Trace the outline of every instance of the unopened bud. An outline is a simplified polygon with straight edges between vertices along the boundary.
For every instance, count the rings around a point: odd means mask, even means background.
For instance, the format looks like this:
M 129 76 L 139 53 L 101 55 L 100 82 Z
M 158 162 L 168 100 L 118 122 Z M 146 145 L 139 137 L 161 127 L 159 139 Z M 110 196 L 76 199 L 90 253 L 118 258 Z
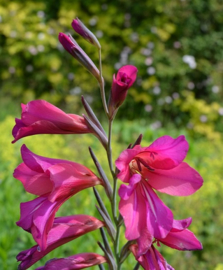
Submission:
M 58 37 L 60 42 L 67 51 L 76 59 L 91 73 L 95 76 L 98 81 L 99 81 L 100 77 L 100 75 L 99 71 L 93 62 L 89 57 L 82 49 L 78 44 L 72 37 L 69 33 L 69 35 L 67 35 L 63 33 L 59 33 L 59 35 Z
M 113 79 L 112 87 L 109 100 L 109 114 L 111 119 L 113 119 L 118 109 L 124 101 L 127 95 L 127 91 L 132 85 L 135 82 L 137 74 L 137 68 L 134 66 L 130 65 L 126 65 L 119 69 L 116 78 L 114 74 Z
M 86 40 L 90 43 L 92 44 L 99 49 L 101 48 L 101 46 L 98 40 L 94 34 L 77 18 L 71 22 L 73 23 L 71 24 L 75 32 L 76 32 Z

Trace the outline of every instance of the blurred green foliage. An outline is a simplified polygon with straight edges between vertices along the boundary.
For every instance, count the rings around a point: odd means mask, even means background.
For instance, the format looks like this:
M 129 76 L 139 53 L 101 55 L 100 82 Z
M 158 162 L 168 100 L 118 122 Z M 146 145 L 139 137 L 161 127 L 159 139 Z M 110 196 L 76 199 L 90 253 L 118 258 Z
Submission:
M 194 195 L 187 197 L 174 197 L 159 193 L 159 195 L 172 210 L 176 220 L 192 216 L 193 222 L 190 228 L 203 244 L 203 251 L 189 252 L 181 252 L 162 246 L 161 252 L 170 264 L 179 270 L 193 269 L 206 270 L 222 270 L 221 262 L 223 251 L 223 237 L 222 233 L 223 215 L 222 211 L 223 205 L 222 197 L 223 183 L 222 179 L 223 171 L 222 163 L 223 147 L 222 141 L 217 139 L 212 143 L 207 139 L 198 139 L 194 140 L 186 130 L 161 128 L 156 131 L 140 122 L 124 121 L 117 121 L 114 126 L 113 156 L 115 161 L 121 151 L 126 148 L 128 144 L 136 139 L 139 133 L 144 133 L 142 145 L 147 146 L 158 137 L 167 134 L 174 137 L 184 134 L 189 142 L 190 148 L 186 161 L 193 167 L 197 169 L 204 179 L 204 186 Z M 90 145 L 109 177 L 109 172 L 105 157 L 105 151 L 94 136 L 88 135 L 77 136 L 69 135 L 65 136 L 59 135 L 38 135 L 25 138 L 14 144 L 10 144 L 11 130 L 15 119 L 11 116 L 7 116 L 0 124 L 0 130 L 4 130 L 0 135 L 1 145 L 5 147 L 0 151 L 0 196 L 1 214 L 0 231 L 0 268 L 4 270 L 16 269 L 16 256 L 19 252 L 32 246 L 34 242 L 30 235 L 14 224 L 19 220 L 19 203 L 34 199 L 34 196 L 25 192 L 20 182 L 12 177 L 13 170 L 21 162 L 20 147 L 24 142 L 32 152 L 47 157 L 69 159 L 83 164 L 95 172 L 95 168 L 88 151 Z M 100 235 L 97 231 L 83 236 L 55 250 L 33 266 L 32 270 L 42 265 L 50 258 L 68 256 L 77 253 L 89 251 L 101 252 L 96 243 L 100 239 Z M 57 215 L 88 214 L 100 218 L 95 207 L 96 202 L 92 190 L 88 189 L 74 196 L 62 206 Z M 129 256 L 125 269 L 131 269 L 135 264 L 133 256 Z M 102 189 L 98 187 L 105 203 L 108 207 L 108 199 L 102 194 Z M 121 232 L 121 242 L 125 243 L 124 230 Z
M 97 50 L 76 35 L 71 27 L 71 20 L 77 16 L 96 34 L 102 45 L 103 70 L 106 83 L 107 97 L 111 86 L 112 76 L 121 65 L 132 64 L 138 67 L 138 79 L 133 88 L 129 90 L 128 98 L 120 110 L 120 117 L 131 119 L 140 118 L 149 119 L 153 121 L 159 120 L 161 126 L 167 126 L 172 123 L 179 128 L 184 126 L 189 129 L 194 129 L 194 133 L 214 138 L 218 136 L 216 132 L 222 131 L 223 97 L 223 2 L 218 0 L 189 0 L 185 1 L 173 0 L 141 0 L 134 2 L 125 0 L 103 1 L 92 1 L 88 0 L 78 1 L 61 0 L 56 2 L 51 0 L 40 1 L 3 0 L 0 8 L 1 20 L 0 30 L 1 48 L 0 70 L 1 80 L 1 92 L 0 97 L 11 96 L 15 99 L 27 102 L 35 98 L 43 98 L 55 104 L 68 107 L 68 111 L 79 111 L 81 107 L 80 94 L 84 94 L 98 112 L 102 109 L 97 81 L 65 51 L 59 43 L 57 37 L 59 32 L 70 32 L 96 64 L 98 60 Z M 192 107 L 197 109 L 192 113 Z M 193 106 L 189 108 L 192 100 Z

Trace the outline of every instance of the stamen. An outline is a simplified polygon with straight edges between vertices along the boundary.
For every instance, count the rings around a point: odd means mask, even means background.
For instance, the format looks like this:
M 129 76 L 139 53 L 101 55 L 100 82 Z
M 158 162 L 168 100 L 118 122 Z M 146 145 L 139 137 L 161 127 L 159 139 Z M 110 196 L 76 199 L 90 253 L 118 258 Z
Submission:
M 141 172 L 141 167 L 140 163 L 142 163 L 144 167 L 145 167 L 151 171 L 154 171 L 154 169 L 149 166 L 144 160 L 138 157 L 136 160 L 138 166 L 139 166 Z

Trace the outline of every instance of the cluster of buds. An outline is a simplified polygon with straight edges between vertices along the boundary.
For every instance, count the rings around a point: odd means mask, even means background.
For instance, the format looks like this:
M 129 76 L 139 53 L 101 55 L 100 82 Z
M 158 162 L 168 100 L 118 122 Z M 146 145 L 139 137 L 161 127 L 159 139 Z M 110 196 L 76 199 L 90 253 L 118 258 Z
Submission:
M 125 100 L 128 90 L 136 80 L 137 68 L 132 65 L 123 66 L 118 71 L 117 75 L 114 75 L 108 102 L 106 102 L 100 55 L 101 46 L 95 35 L 77 18 L 72 23 L 73 29 L 86 40 L 99 50 L 99 69 L 70 35 L 59 33 L 59 40 L 65 49 L 86 68 L 99 82 L 102 100 L 109 124 L 108 137 L 103 127 L 90 106 L 84 98 L 81 99 L 87 115 L 80 116 L 73 114 L 68 114 L 51 104 L 43 100 L 35 100 L 22 105 L 21 119 L 17 119 L 12 132 L 14 138 L 13 143 L 24 137 L 40 134 L 92 134 L 97 137 L 106 152 L 113 182 L 107 176 L 90 147 L 90 153 L 95 165 L 98 175 L 83 165 L 72 161 L 50 158 L 37 155 L 30 151 L 24 144 L 21 148 L 21 154 L 23 162 L 14 170 L 14 177 L 22 183 L 26 191 L 37 196 L 34 200 L 21 203 L 21 218 L 16 224 L 27 232 L 31 233 L 36 245 L 18 254 L 16 259 L 20 261 L 19 270 L 27 269 L 53 250 L 62 245 L 96 229 L 100 229 L 102 242 L 98 241 L 103 254 L 98 254 L 91 252 L 72 255 L 66 258 L 54 258 L 36 270 L 48 270 L 59 269 L 63 270 L 82 269 L 95 265 L 99 265 L 99 269 L 104 269 L 103 263 L 107 263 L 110 270 L 120 269 L 128 255 L 132 253 L 136 263 L 135 270 L 139 264 L 146 270 L 164 270 L 173 269 L 166 261 L 155 246 L 165 245 L 171 248 L 179 250 L 191 250 L 202 249 L 201 243 L 188 228 L 193 219 L 175 220 L 172 212 L 158 196 L 155 190 L 174 196 L 189 196 L 198 190 L 202 185 L 203 181 L 199 173 L 184 162 L 189 146 L 184 136 L 180 136 L 175 139 L 167 135 L 159 138 L 147 147 L 140 146 L 142 134 L 136 141 L 121 153 L 115 162 L 116 169 L 113 169 L 111 142 L 112 123 L 119 108 Z M 57 211 L 68 199 L 85 189 L 92 187 L 98 204 L 97 209 L 101 217 L 101 220 L 91 216 L 81 214 L 62 217 L 55 217 Z M 97 185 L 101 185 L 111 205 L 111 216 L 96 188 Z M 125 225 L 125 232 L 126 244 L 119 250 L 119 239 L 120 227 Z M 119 216 L 116 210 L 116 192 L 119 196 Z M 117 182 L 119 178 L 123 182 L 117 192 Z M 111 241 L 113 249 L 109 246 Z M 110 237 L 110 241 L 106 237 Z

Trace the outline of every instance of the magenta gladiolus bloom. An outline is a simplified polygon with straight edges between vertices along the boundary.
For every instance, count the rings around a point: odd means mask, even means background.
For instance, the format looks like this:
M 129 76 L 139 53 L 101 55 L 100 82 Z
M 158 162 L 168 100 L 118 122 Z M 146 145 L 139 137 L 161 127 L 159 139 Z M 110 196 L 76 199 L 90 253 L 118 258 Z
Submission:
M 25 230 L 31 232 L 35 240 L 39 245 L 41 250 L 46 249 L 46 243 L 47 235 L 52 226 L 55 215 L 56 212 L 63 203 L 72 196 L 82 190 L 103 183 L 96 175 L 83 165 L 69 161 L 63 160 L 46 158 L 36 155 L 23 145 L 21 149 L 21 152 L 24 163 L 20 164 L 14 171 L 14 177 L 20 180 L 23 184 L 26 191 L 35 195 L 39 195 L 40 197 L 28 202 L 21 204 L 21 217 L 17 224 Z
M 124 150 L 116 161 L 116 165 L 119 170 L 118 178 L 130 185 L 120 185 L 119 194 L 121 198 L 119 206 L 120 212 L 124 219 L 126 230 L 125 235 L 128 240 L 132 240 L 137 239 L 139 246 L 139 251 L 142 255 L 151 244 L 152 237 L 159 238 L 165 238 L 172 228 L 173 220 L 173 215 L 169 208 L 163 204 L 156 194 L 153 189 L 172 195 L 179 196 L 187 196 L 192 194 L 202 186 L 203 181 L 200 175 L 186 163 L 182 162 L 188 150 L 188 144 L 184 136 L 180 136 L 174 139 L 169 136 L 163 136 L 157 140 L 148 147 L 142 147 L 137 145 L 132 149 Z
M 44 100 L 35 100 L 26 104 L 28 105 L 23 104 L 21 105 L 22 109 L 21 119 L 16 119 L 16 124 L 13 129 L 12 134 L 15 139 L 11 142 L 13 143 L 22 138 L 27 136 L 39 134 L 79 134 L 92 133 L 87 124 L 84 118 L 78 115 L 72 114 L 67 114 L 58 108 Z
M 58 247 L 70 241 L 75 239 L 80 236 L 104 226 L 104 223 L 97 219 L 93 217 L 86 215 L 74 215 L 76 216 L 59 217 L 54 219 L 53 225 L 47 236 L 47 240 L 46 244 L 47 248 L 43 251 L 38 250 L 38 246 L 37 245 L 27 250 L 20 252 L 17 256 L 17 260 L 21 262 L 18 268 L 19 270 L 23 270 L 27 269 L 46 255 L 53 250 Z
M 106 258 L 104 256 L 94 253 L 82 253 L 80 254 L 74 255 L 66 258 L 54 259 L 51 260 L 46 263 L 45 266 L 39 267 L 35 270 L 53 270 L 57 269 L 64 270 L 71 270 L 82 269 L 101 264 L 107 262 Z
M 126 97 L 127 93 L 127 91 L 132 85 L 135 81 L 136 80 L 137 72 L 138 71 L 136 67 L 131 65 L 128 65 L 121 67 L 118 71 L 116 78 L 114 73 L 113 78 L 113 80 L 111 92 L 109 102 L 109 110 L 111 116 L 117 108 L 123 103 Z
M 130 246 L 130 249 L 133 254 L 144 270 L 174 270 L 174 268 L 168 264 L 161 254 L 157 251 L 153 245 L 151 246 L 147 252 L 139 257 L 137 257 L 138 252 L 138 248 L 137 244 L 135 244 Z
M 37 155 L 33 153 L 24 145 L 21 148 L 21 153 L 24 163 L 20 164 L 15 170 L 13 176 L 17 179 L 21 181 L 26 191 L 35 195 L 42 196 L 46 196 L 50 202 L 54 202 L 63 199 L 65 199 L 75 194 L 84 189 L 95 186 L 95 185 L 102 184 L 102 180 L 97 177 L 93 172 L 86 167 L 80 164 L 73 162 L 65 160 L 48 158 Z
M 171 230 L 165 238 L 160 239 L 156 239 L 153 243 L 157 242 L 158 246 L 162 243 L 172 248 L 180 250 L 198 250 L 202 249 L 202 245 L 192 232 L 187 229 L 191 223 L 193 219 L 190 218 L 182 220 L 173 220 L 173 226 Z M 169 270 L 173 269 L 165 260 L 159 252 L 155 248 L 153 244 L 144 254 L 140 254 L 139 247 L 137 244 L 130 246 L 130 249 L 134 255 L 137 261 L 142 265 L 145 270 Z
M 91 72 L 94 77 L 99 81 L 100 75 L 99 71 L 93 62 L 89 57 L 82 49 L 72 37 L 71 35 L 67 35 L 63 33 L 59 33 L 58 39 L 63 46 L 66 51 L 67 51 L 76 59 L 90 72 Z

